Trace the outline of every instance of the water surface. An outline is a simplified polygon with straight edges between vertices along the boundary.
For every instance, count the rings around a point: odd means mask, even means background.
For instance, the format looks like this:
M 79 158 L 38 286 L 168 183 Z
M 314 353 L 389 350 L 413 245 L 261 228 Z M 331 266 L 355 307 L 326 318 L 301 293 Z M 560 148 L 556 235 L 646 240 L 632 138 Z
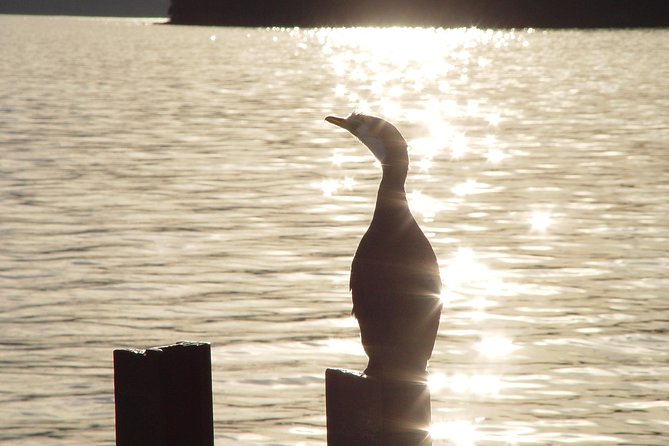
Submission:
M 322 121 L 325 115 L 365 109 L 393 120 L 411 143 L 412 169 L 407 187 L 413 211 L 441 259 L 445 307 L 431 366 L 434 445 L 666 445 L 669 441 L 669 254 L 669 155 L 669 31 L 598 31 L 371 29 L 238 29 L 152 26 L 147 20 L 0 16 L 0 443 L 15 445 L 114 445 L 112 349 L 158 345 L 184 339 L 212 342 L 216 444 L 325 445 L 324 368 L 362 369 L 365 364 L 347 290 L 350 259 L 371 217 L 380 171 L 372 156 L 350 136 Z

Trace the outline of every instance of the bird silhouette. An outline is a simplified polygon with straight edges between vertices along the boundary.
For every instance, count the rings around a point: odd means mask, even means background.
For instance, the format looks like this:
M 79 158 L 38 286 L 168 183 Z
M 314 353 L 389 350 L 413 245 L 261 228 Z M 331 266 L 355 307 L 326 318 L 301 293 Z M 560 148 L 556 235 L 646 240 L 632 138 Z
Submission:
M 351 266 L 350 287 L 352 293 L 353 311 L 360 328 L 362 344 L 369 358 L 365 374 L 383 379 L 415 380 L 422 381 L 427 377 L 426 367 L 434 346 L 442 306 L 440 298 L 441 283 L 437 259 L 429 242 L 417 224 L 409 208 L 404 186 L 408 171 L 409 161 L 406 141 L 394 126 L 381 118 L 355 113 L 345 118 L 329 116 L 325 120 L 347 130 L 368 147 L 381 164 L 383 171 L 372 220 L 357 249 Z

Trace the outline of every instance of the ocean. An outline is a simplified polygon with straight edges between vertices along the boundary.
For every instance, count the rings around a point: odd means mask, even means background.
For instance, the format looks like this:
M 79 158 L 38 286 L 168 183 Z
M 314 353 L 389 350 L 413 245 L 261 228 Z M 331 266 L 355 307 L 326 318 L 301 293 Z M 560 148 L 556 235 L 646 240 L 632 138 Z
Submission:
M 434 247 L 442 271 L 444 310 L 430 368 L 433 444 L 458 446 L 517 445 L 669 445 L 669 52 L 669 30 L 524 30 L 365 28 L 343 29 L 270 29 L 158 26 L 153 19 L 0 16 L 0 445 L 114 445 L 113 349 L 164 345 L 180 340 L 211 341 L 216 445 L 325 445 L 324 370 L 329 367 L 363 370 L 366 363 L 351 310 L 348 277 L 352 255 L 371 218 L 381 171 L 370 152 L 350 135 L 322 120 L 327 115 L 366 111 L 394 122 L 409 141 L 411 162 L 407 191 L 413 213 Z

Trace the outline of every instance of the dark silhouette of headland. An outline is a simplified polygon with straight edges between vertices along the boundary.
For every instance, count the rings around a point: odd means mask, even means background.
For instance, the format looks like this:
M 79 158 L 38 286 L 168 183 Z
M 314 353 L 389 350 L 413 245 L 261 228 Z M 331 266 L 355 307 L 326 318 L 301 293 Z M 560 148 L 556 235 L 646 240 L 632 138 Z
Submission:
M 339 0 L 335 1 L 315 0 L 171 0 L 168 15 L 172 24 L 266 27 L 414 26 L 443 27 L 528 28 L 614 28 L 669 27 L 669 1 L 665 0 L 411 0 Z
M 165 17 L 171 0 L 88 0 L 84 1 L 80 0 L 0 0 L 0 14 L 54 15 L 69 16 L 141 17 Z

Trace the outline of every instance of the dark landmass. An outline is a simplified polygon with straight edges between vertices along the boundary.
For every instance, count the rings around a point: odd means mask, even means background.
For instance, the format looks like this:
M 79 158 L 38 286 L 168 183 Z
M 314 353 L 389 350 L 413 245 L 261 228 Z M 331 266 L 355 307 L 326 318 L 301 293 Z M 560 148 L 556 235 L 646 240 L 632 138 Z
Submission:
M 170 0 L 0 0 L 0 14 L 56 15 L 79 16 L 153 17 L 166 17 Z
M 669 0 L 177 0 L 171 0 L 169 11 L 170 23 L 176 24 L 263 27 L 269 26 L 290 27 L 351 26 L 407 26 L 513 28 L 610 28 L 669 27 Z

